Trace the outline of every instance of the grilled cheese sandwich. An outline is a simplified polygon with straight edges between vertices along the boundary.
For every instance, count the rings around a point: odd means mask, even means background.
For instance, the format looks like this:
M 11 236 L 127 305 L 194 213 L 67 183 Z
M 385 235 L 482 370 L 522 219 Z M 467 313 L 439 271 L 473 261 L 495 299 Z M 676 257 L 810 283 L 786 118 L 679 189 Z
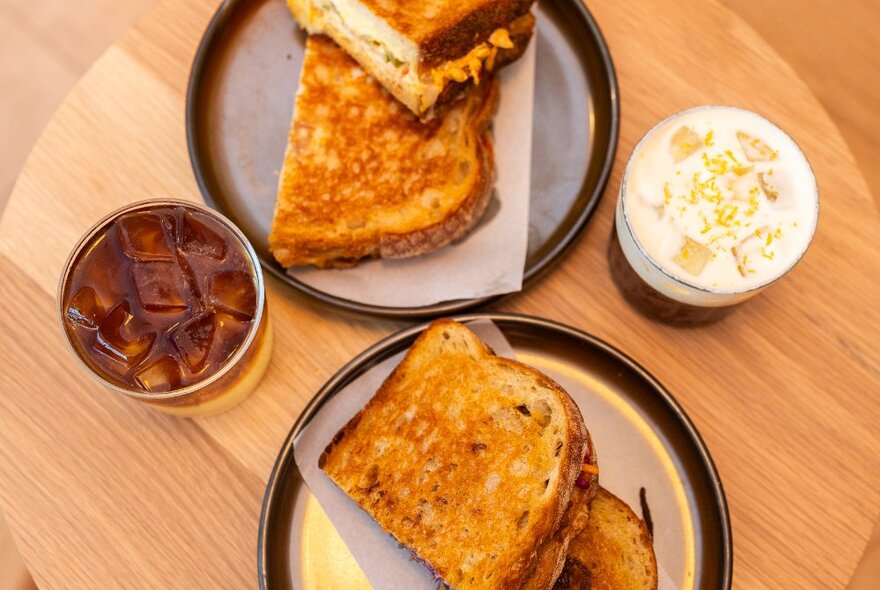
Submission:
M 488 128 L 498 103 L 498 81 L 488 78 L 430 122 L 420 122 L 328 37 L 318 35 L 308 38 L 287 150 L 280 174 L 277 201 L 269 243 L 274 256 L 284 267 L 307 265 L 322 267 L 354 266 L 363 257 L 404 258 L 424 254 L 444 246 L 466 234 L 480 219 L 490 198 L 495 172 L 491 135 Z
M 465 326 L 451 320 L 436 320 L 420 335 L 405 357 L 364 408 L 330 442 L 319 460 L 319 467 L 354 501 L 431 570 L 435 578 L 458 590 L 548 590 L 561 571 L 570 540 L 585 528 L 589 501 L 599 486 L 594 475 L 582 486 L 577 482 L 585 454 L 594 466 L 596 455 L 579 409 L 560 386 L 538 371 L 509 359 L 498 357 Z
M 415 2 L 411 0 L 287 0 L 295 17 L 309 33 L 324 33 L 331 37 L 397 98 L 419 117 L 431 118 L 435 108 L 456 98 L 466 86 L 478 84 L 486 74 L 519 57 L 526 48 L 534 27 L 534 17 L 528 11 L 532 1 L 505 0 L 490 2 L 486 0 Z

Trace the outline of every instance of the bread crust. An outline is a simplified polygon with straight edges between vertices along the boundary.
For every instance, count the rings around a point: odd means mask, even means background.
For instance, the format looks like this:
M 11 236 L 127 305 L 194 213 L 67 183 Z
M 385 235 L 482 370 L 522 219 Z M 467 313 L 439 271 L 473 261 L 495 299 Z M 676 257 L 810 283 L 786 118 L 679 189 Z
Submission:
M 599 489 L 598 473 L 582 476 L 586 483 L 585 488 L 577 485 L 573 488 L 568 508 L 562 522 L 553 537 L 538 550 L 537 563 L 534 571 L 525 581 L 522 590 L 547 590 L 556 581 L 563 569 L 571 541 L 579 535 L 586 528 L 590 514 L 590 506 Z M 587 431 L 587 458 L 584 462 L 598 469 L 596 452 L 590 436 Z
M 496 29 L 506 27 L 513 21 L 529 12 L 535 0 L 490 0 L 483 3 L 455 22 L 445 22 L 420 39 L 418 45 L 422 67 L 432 67 L 462 57 L 478 44 L 485 42 Z M 531 32 L 526 37 L 526 43 Z
M 528 26 L 512 34 L 511 39 L 514 47 L 507 49 L 499 49 L 492 70 L 494 72 L 519 59 L 527 48 L 534 31 L 534 17 L 527 21 Z M 450 81 L 439 95 L 432 108 L 426 113 L 425 118 L 429 119 L 442 113 L 445 107 L 453 102 L 476 83 L 472 78 L 464 82 Z
M 474 126 L 477 133 L 477 140 L 481 147 L 478 154 L 480 170 L 470 193 L 455 210 L 437 223 L 406 233 L 385 233 L 380 236 L 379 247 L 379 256 L 387 259 L 406 258 L 421 255 L 443 247 L 468 233 L 481 218 L 490 200 L 496 178 L 496 172 L 492 139 L 489 129 L 492 119 L 498 107 L 500 92 L 497 80 L 493 79 L 485 81 L 491 85 L 489 96 L 484 102 L 480 113 Z
M 656 590 L 658 586 L 657 564 L 651 536 L 645 524 L 627 504 L 603 488 L 598 487 L 598 492 L 592 503 L 590 520 L 583 532 L 572 540 L 562 575 L 556 581 L 553 590 L 580 590 L 587 583 L 592 590 Z
M 510 564 L 506 563 L 495 572 L 499 574 L 490 582 L 479 580 L 472 584 L 461 583 L 461 588 L 521 589 L 538 568 L 540 549 L 550 543 L 570 513 L 575 480 L 580 472 L 589 439 L 579 410 L 562 387 L 540 372 L 517 361 L 497 356 L 464 326 L 450 320 L 441 319 L 434 322 L 418 337 L 407 356 L 385 381 L 364 409 L 345 425 L 329 444 L 319 459 L 319 465 L 343 490 L 352 495 L 340 481 L 340 477 L 355 478 L 363 475 L 349 473 L 352 449 L 361 447 L 348 441 L 359 436 L 358 429 L 366 414 L 388 404 L 394 391 L 406 384 L 407 374 L 415 365 L 409 362 L 410 355 L 421 354 L 422 347 L 445 329 L 455 331 L 458 337 L 465 330 L 481 362 L 491 362 L 492 366 L 510 370 L 534 380 L 545 391 L 553 391 L 564 414 L 566 444 L 558 449 L 558 476 L 553 481 L 555 487 L 547 495 L 549 504 L 537 515 L 529 515 L 529 530 L 536 534 L 514 540 L 525 548 Z M 351 497 L 382 524 L 374 511 L 382 503 L 374 504 L 360 493 Z M 454 581 L 442 564 L 431 563 L 435 573 L 449 582 Z M 542 587 L 549 588 L 553 580 L 551 571 Z M 397 535 L 395 529 L 388 531 L 406 545 L 405 540 Z M 408 548 L 418 553 L 418 547 L 407 544 Z M 343 451 L 339 449 L 347 444 L 354 445 Z
M 566 454 L 563 468 L 565 475 L 560 481 L 558 493 L 559 501 L 546 529 L 549 532 L 536 539 L 535 548 L 527 565 L 512 572 L 508 584 L 501 588 L 525 588 L 530 579 L 535 578 L 536 584 L 533 588 L 549 588 L 561 568 L 564 563 L 565 552 L 561 550 L 562 542 L 554 543 L 554 537 L 560 530 L 571 506 L 575 488 L 575 481 L 580 472 L 589 439 L 589 435 L 579 410 L 576 405 L 564 389 L 554 381 L 535 370 L 516 361 L 510 361 L 537 373 L 546 379 L 552 387 L 563 393 L 568 413 L 574 418 L 568 422 L 570 426 L 569 436 L 580 443 L 575 450 L 571 447 L 566 448 Z M 541 548 L 548 552 L 543 556 L 544 560 L 552 561 L 554 554 L 558 554 L 555 567 L 550 571 L 548 567 L 539 572 L 538 568 L 542 563 Z M 569 536 L 563 533 L 562 538 Z

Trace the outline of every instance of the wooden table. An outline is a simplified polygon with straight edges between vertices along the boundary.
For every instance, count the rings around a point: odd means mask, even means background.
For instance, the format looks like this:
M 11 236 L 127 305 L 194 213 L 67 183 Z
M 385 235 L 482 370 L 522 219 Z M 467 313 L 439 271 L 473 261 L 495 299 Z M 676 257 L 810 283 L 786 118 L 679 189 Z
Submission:
M 761 38 L 716 0 L 589 1 L 608 41 L 620 76 L 623 117 L 617 163 L 604 201 L 571 253 L 539 284 L 496 305 L 494 309 L 542 315 L 577 326 L 611 342 L 639 360 L 671 390 L 691 416 L 711 449 L 728 493 L 735 543 L 736 588 L 841 588 L 849 579 L 880 510 L 880 343 L 878 215 L 850 152 L 815 97 Z M 171 418 L 109 394 L 82 374 L 63 346 L 53 310 L 56 283 L 69 248 L 95 219 L 124 203 L 152 195 L 173 195 L 198 200 L 184 137 L 184 95 L 192 55 L 217 2 L 209 0 L 167 0 L 106 53 L 85 76 L 54 117 L 28 161 L 0 225 L 2 395 L 0 409 L 0 499 L 24 557 L 41 587 L 239 588 L 256 586 L 256 538 L 262 494 L 277 450 L 301 408 L 331 374 L 361 349 L 406 324 L 337 313 L 269 279 L 269 304 L 277 330 L 272 367 L 254 397 L 226 415 L 189 421 Z M 790 277 L 719 324 L 699 329 L 676 329 L 651 323 L 626 306 L 611 283 L 605 254 L 623 161 L 641 134 L 666 114 L 702 103 L 729 103 L 757 110 L 788 129 L 807 152 L 823 192 L 820 229 L 808 257 Z

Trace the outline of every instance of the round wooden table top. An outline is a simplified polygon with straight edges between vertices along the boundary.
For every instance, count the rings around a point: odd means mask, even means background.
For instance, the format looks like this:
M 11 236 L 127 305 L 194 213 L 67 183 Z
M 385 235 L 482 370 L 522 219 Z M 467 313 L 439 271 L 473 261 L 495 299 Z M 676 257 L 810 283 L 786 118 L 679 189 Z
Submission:
M 545 316 L 598 335 L 633 356 L 669 388 L 691 416 L 714 456 L 728 496 L 734 540 L 736 588 L 841 588 L 850 578 L 880 510 L 880 336 L 878 215 L 859 170 L 834 125 L 809 90 L 757 34 L 714 0 L 589 1 L 589 5 L 606 37 L 619 74 L 622 109 L 621 140 L 608 192 L 582 237 L 557 267 L 525 293 L 503 299 L 493 309 Z M 176 419 L 108 393 L 83 373 L 65 349 L 55 316 L 55 289 L 66 255 L 83 231 L 106 212 L 147 196 L 171 195 L 200 200 L 187 153 L 184 129 L 184 100 L 191 59 L 217 4 L 216 0 L 168 0 L 105 53 L 67 98 L 37 144 L 17 184 L 0 226 L 2 396 L 0 400 L 0 499 L 24 557 L 40 587 L 254 587 L 257 580 L 257 529 L 264 487 L 280 445 L 301 409 L 327 378 L 359 351 L 406 324 L 339 313 L 269 279 L 269 304 L 276 331 L 275 353 L 267 376 L 248 402 L 217 418 Z M 787 129 L 803 147 L 816 172 L 822 196 L 821 228 L 806 259 L 789 277 L 718 324 L 697 329 L 678 329 L 652 323 L 626 305 L 611 282 L 606 253 L 622 165 L 638 138 L 657 120 L 689 106 L 720 103 L 755 109 Z

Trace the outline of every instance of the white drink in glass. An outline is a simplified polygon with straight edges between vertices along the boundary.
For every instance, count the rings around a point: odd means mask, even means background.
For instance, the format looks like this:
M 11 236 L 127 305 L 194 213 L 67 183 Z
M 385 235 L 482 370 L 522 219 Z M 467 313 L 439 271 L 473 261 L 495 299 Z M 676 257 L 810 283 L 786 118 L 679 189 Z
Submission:
M 629 269 L 612 255 L 612 265 L 618 285 L 631 302 L 644 304 L 660 319 L 701 321 L 722 315 L 729 308 L 752 297 L 790 271 L 804 255 L 817 228 L 819 202 L 816 181 L 807 159 L 792 138 L 771 122 L 753 112 L 726 106 L 707 106 L 684 111 L 666 119 L 649 131 L 636 147 L 627 164 L 620 190 L 615 223 L 619 250 Z

